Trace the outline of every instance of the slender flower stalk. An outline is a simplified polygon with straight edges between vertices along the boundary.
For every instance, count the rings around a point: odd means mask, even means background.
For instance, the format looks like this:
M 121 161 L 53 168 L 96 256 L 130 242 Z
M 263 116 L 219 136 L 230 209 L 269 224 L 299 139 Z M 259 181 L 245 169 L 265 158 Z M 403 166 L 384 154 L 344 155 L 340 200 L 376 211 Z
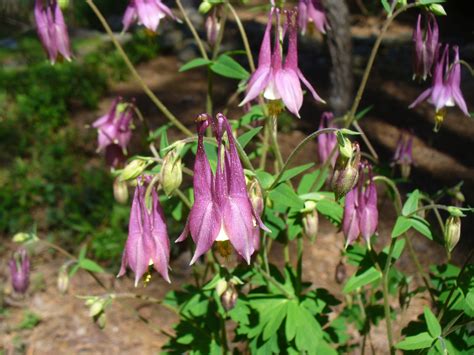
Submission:
M 10 260 L 8 264 L 10 269 L 11 283 L 13 288 L 16 293 L 22 294 L 26 293 L 29 285 L 30 273 L 30 263 L 28 255 L 26 249 L 22 249 L 16 252 Z
M 35 5 L 34 12 L 38 35 L 47 53 L 48 57 L 53 65 L 60 57 L 62 57 L 69 61 L 70 61 L 72 57 L 67 29 L 61 9 L 56 0 L 36 0 Z
M 219 242 L 224 248 L 229 249 L 228 241 L 240 256 L 249 264 L 251 256 L 259 245 L 258 229 L 268 230 L 261 221 L 259 215 L 253 207 L 248 194 L 243 169 L 238 154 L 235 140 L 230 126 L 225 116 L 219 113 L 214 120 L 205 113 L 197 117 L 198 146 L 194 168 L 194 203 L 183 232 L 176 242 L 183 242 L 190 233 L 196 245 L 195 253 L 191 261 L 191 265 L 202 255 L 210 249 L 215 242 Z M 211 123 L 218 146 L 216 174 L 213 174 L 204 150 L 204 136 L 206 129 Z M 224 146 L 224 135 L 227 136 L 228 145 Z
M 167 16 L 175 20 L 176 18 L 168 7 L 159 0 L 131 0 L 123 16 L 123 21 L 124 31 L 128 30 L 132 24 L 137 23 L 145 27 L 152 32 L 156 32 L 158 28 L 160 21 Z
M 167 282 L 171 282 L 168 274 L 170 251 L 170 245 L 163 211 L 160 205 L 158 195 L 156 189 L 152 187 L 149 205 L 147 207 L 147 190 L 151 181 L 151 177 L 142 177 L 137 179 L 137 186 L 135 190 L 130 216 L 128 237 L 123 254 L 121 267 L 118 277 L 123 276 L 128 266 L 135 274 L 135 287 L 151 265 L 156 269 Z
M 294 11 L 287 12 L 287 18 L 286 27 L 288 27 L 288 31 L 283 30 L 284 34 L 288 32 L 288 49 L 284 64 L 282 57 L 282 50 L 280 42 L 280 10 L 272 8 L 270 12 L 269 17 L 260 49 L 258 64 L 258 68 L 252 75 L 249 81 L 245 98 L 240 104 L 241 107 L 254 99 L 262 93 L 267 100 L 277 100 L 281 99 L 289 111 L 299 117 L 299 111 L 303 102 L 303 92 L 300 81 L 307 87 L 316 101 L 325 102 L 318 95 L 312 86 L 304 76 L 298 67 L 296 15 Z M 274 13 L 276 17 L 275 43 L 272 54 L 270 36 L 273 17 Z

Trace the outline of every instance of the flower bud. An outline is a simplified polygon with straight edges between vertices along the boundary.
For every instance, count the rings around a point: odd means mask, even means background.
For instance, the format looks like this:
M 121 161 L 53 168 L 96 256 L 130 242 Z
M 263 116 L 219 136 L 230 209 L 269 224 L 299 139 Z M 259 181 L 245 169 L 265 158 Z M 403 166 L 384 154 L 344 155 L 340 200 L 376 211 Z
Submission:
M 182 173 L 181 158 L 176 150 L 171 150 L 164 158 L 161 170 L 160 177 L 161 184 L 166 195 L 168 196 L 172 195 L 177 188 L 181 185 L 182 181 Z
M 339 131 L 338 131 L 336 136 L 337 138 L 338 147 L 340 155 L 341 155 L 347 159 L 351 159 L 353 155 L 353 147 L 351 141 L 346 137 Z
M 199 6 L 198 10 L 201 14 L 205 14 L 209 12 L 212 8 L 212 4 L 207 1 L 203 1 Z
M 128 191 L 127 183 L 126 182 L 121 180 L 119 176 L 114 180 L 113 187 L 113 194 L 116 201 L 121 204 L 126 204 L 129 196 Z
M 215 288 L 216 292 L 219 297 L 223 295 L 223 294 L 226 290 L 228 286 L 228 282 L 224 279 L 220 279 L 217 283 Z
M 223 306 L 226 311 L 229 311 L 234 308 L 238 297 L 238 293 L 235 287 L 232 283 L 229 283 L 229 285 L 225 291 L 221 296 L 221 302 Z
M 331 188 L 335 194 L 336 200 L 338 200 L 347 194 L 356 185 L 358 178 L 358 167 L 360 160 L 360 152 L 358 144 L 354 142 L 355 150 L 352 159 L 347 160 L 347 158 L 343 156 L 342 152 L 338 157 L 331 181 Z
M 30 269 L 30 264 L 29 260 L 28 255 L 25 249 L 21 249 L 15 253 L 9 262 L 11 281 L 12 286 L 15 292 L 22 294 L 26 293 L 29 285 Z
M 64 294 L 67 292 L 69 284 L 69 276 L 67 271 L 67 267 L 63 266 L 59 269 L 59 272 L 57 280 L 57 287 L 60 293 Z
M 308 237 L 313 243 L 317 236 L 318 232 L 318 228 L 319 222 L 318 213 L 316 207 L 316 203 L 313 201 L 305 201 L 305 212 L 303 212 L 303 219 L 302 219 L 304 235 Z
M 205 24 L 207 39 L 208 43 L 212 46 L 214 46 L 217 40 L 218 34 L 221 26 L 219 20 L 218 22 L 217 13 L 217 7 L 214 7 L 213 11 L 212 12 L 207 18 L 205 22 Z
M 69 4 L 69 0 L 58 0 L 58 4 L 62 10 L 66 10 L 68 8 Z
M 336 267 L 335 274 L 335 279 L 338 284 L 342 284 L 345 280 L 347 276 L 347 273 L 345 265 L 344 265 L 341 260 Z
M 461 232 L 461 220 L 459 216 L 454 216 L 452 215 L 447 218 L 445 225 L 444 233 L 444 237 L 447 248 L 450 254 L 458 243 L 460 238 Z
M 249 197 L 253 208 L 257 216 L 261 216 L 263 212 L 264 208 L 264 202 L 262 190 L 260 185 L 258 181 L 254 178 L 253 178 L 248 182 L 247 186 Z
M 127 164 L 127 165 L 122 171 L 120 178 L 123 181 L 135 179 L 146 169 L 147 165 L 147 161 L 140 159 L 136 159 Z

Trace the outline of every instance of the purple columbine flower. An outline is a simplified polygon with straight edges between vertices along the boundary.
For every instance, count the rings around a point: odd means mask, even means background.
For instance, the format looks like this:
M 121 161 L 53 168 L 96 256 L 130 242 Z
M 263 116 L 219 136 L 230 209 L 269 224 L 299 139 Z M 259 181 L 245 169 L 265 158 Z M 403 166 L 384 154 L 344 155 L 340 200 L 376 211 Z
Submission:
M 118 277 L 123 276 L 128 266 L 135 274 L 135 286 L 151 265 L 156 269 L 167 282 L 170 282 L 168 271 L 169 260 L 170 256 L 170 245 L 163 211 L 160 205 L 158 195 L 155 188 L 151 188 L 150 205 L 148 209 L 145 201 L 146 191 L 151 179 L 150 177 L 142 177 L 137 180 L 138 183 L 135 191 L 130 214 L 129 227 L 129 232 L 122 258 L 121 268 Z
M 352 244 L 360 235 L 365 240 L 370 250 L 370 237 L 376 232 L 378 223 L 377 193 L 375 184 L 372 175 L 371 167 L 368 165 L 368 174 L 369 178 L 367 183 L 364 182 L 364 168 L 367 164 L 361 164 L 359 168 L 359 174 L 360 176 L 358 185 L 350 191 L 346 196 L 343 217 L 343 232 L 346 238 L 346 246 Z
M 321 33 L 325 34 L 327 29 L 329 29 L 329 24 L 328 24 L 325 12 L 320 0 L 299 0 L 298 7 L 298 25 L 301 30 L 302 34 L 305 34 L 308 26 L 309 22 L 313 22 L 315 26 Z
M 92 126 L 98 130 L 98 153 L 106 149 L 106 156 L 108 150 L 112 150 L 115 157 L 116 147 L 110 148 L 114 145 L 120 147 L 124 154 L 126 154 L 128 145 L 131 139 L 132 133 L 133 105 L 134 104 L 122 102 L 122 98 L 116 98 L 113 103 L 110 109 L 106 114 L 95 121 Z
M 258 228 L 268 230 L 261 221 L 259 216 L 253 208 L 248 195 L 243 169 L 238 154 L 231 128 L 225 116 L 219 113 L 214 120 L 206 114 L 200 115 L 197 120 L 198 145 L 194 167 L 194 204 L 191 209 L 184 231 L 176 242 L 184 241 L 190 233 L 196 245 L 195 253 L 190 264 L 194 263 L 197 259 L 211 248 L 214 242 L 230 242 L 233 247 L 244 260 L 249 264 L 251 256 L 259 245 L 258 237 Z M 218 146 L 216 175 L 212 173 L 210 165 L 205 153 L 203 142 L 205 131 L 211 120 Z M 224 147 L 223 137 L 226 133 L 228 145 Z
M 174 19 L 176 19 L 171 10 L 159 0 L 131 0 L 126 10 L 122 21 L 124 26 L 124 31 L 127 31 L 132 24 L 136 22 L 141 25 L 142 25 L 151 31 L 156 32 L 160 22 L 160 20 L 168 16 Z
M 36 0 L 35 5 L 34 12 L 38 35 L 43 45 L 52 64 L 54 64 L 60 55 L 70 62 L 72 56 L 71 53 L 68 33 L 62 12 L 56 0 Z
M 449 56 L 449 45 L 446 44 L 442 52 L 440 46 L 438 49 L 438 60 L 435 66 L 433 76 L 432 86 L 423 92 L 409 107 L 413 108 L 421 102 L 427 99 L 430 103 L 434 105 L 436 110 L 435 119 L 435 131 L 438 131 L 440 126 L 444 119 L 446 112 L 446 107 L 451 107 L 457 105 L 466 116 L 470 117 L 460 86 L 461 80 L 461 65 L 459 59 L 459 48 L 453 45 L 454 60 L 450 65 Z
M 325 163 L 329 157 L 329 156 L 337 144 L 337 136 L 333 133 L 326 133 L 324 134 L 320 134 L 317 139 L 319 160 L 321 164 Z M 335 126 L 332 121 L 333 121 L 334 117 L 333 113 L 329 112 L 324 112 L 321 117 L 320 125 L 319 126 L 319 130 L 327 128 L 334 128 Z M 331 160 L 331 166 L 335 167 L 335 163 L 337 158 L 338 152 L 336 151 Z
M 421 28 L 421 14 L 419 14 L 416 27 L 413 34 L 414 48 L 414 78 L 418 78 L 425 80 L 432 72 L 432 68 L 436 57 L 438 45 L 439 34 L 438 25 L 435 17 L 432 13 L 428 13 L 425 17 L 425 23 L 426 27 L 423 31 Z
M 282 60 L 282 51 L 280 41 L 280 14 L 279 9 L 272 8 L 265 31 L 260 50 L 257 70 L 253 73 L 249 81 L 245 98 L 240 104 L 240 107 L 251 101 L 262 93 L 267 100 L 276 100 L 281 99 L 289 111 L 299 117 L 299 111 L 303 102 L 303 93 L 300 81 L 305 85 L 317 101 L 324 102 L 318 95 L 314 89 L 304 76 L 298 67 L 297 44 L 297 30 L 295 22 L 295 12 L 287 12 L 287 22 L 289 35 L 288 48 L 288 52 L 283 65 Z M 275 44 L 272 54 L 271 47 L 270 34 L 272 26 L 273 13 L 276 13 L 277 21 L 275 33 Z
M 15 252 L 9 263 L 12 287 L 13 287 L 14 291 L 20 294 L 24 294 L 27 290 L 29 285 L 30 267 L 30 263 L 27 252 L 24 248 L 19 251 Z
M 412 150 L 413 140 L 413 136 L 411 135 L 408 136 L 404 134 L 401 134 L 397 144 L 396 149 L 393 156 L 391 166 L 398 165 L 400 166 L 401 174 L 403 178 L 408 178 L 410 174 L 411 167 L 413 164 L 413 157 Z

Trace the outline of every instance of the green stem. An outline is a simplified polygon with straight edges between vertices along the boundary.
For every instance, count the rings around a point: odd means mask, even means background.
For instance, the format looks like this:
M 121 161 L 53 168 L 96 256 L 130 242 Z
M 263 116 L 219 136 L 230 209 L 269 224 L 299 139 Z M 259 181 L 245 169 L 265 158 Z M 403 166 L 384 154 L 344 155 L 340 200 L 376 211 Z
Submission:
M 209 59 L 205 49 L 203 43 L 198 34 L 194 26 L 190 20 L 183 6 L 182 5 L 181 0 L 176 0 L 176 3 L 183 17 L 186 24 L 190 30 L 197 44 L 203 58 L 207 60 Z
M 297 240 L 297 285 L 296 294 L 298 295 L 300 294 L 302 290 L 303 270 L 303 252 L 304 248 L 303 243 L 303 237 L 299 236 Z
M 272 149 L 275 155 L 276 160 L 278 168 L 278 169 L 277 173 L 283 167 L 284 163 L 280 148 L 278 142 L 278 134 L 277 117 L 275 116 L 270 116 L 272 117 L 268 117 L 270 128 L 270 136 L 272 145 Z
M 265 169 L 266 164 L 266 160 L 269 148 L 269 129 L 267 124 L 265 124 L 264 127 L 264 132 L 262 144 L 262 150 L 260 158 L 259 168 L 263 170 Z
M 388 29 L 392 23 L 395 18 L 402 13 L 411 8 L 415 7 L 419 5 L 418 3 L 411 3 L 400 8 L 396 11 L 391 16 L 387 18 L 379 34 L 373 47 L 358 90 L 352 106 L 348 116 L 347 116 L 345 124 L 346 128 L 350 126 L 354 120 L 356 113 L 365 90 L 374 62 L 383 39 Z
M 395 354 L 393 343 L 393 332 L 392 325 L 390 308 L 389 299 L 389 279 L 388 279 L 391 263 L 392 256 L 397 238 L 392 238 L 390 245 L 388 254 L 385 266 L 383 270 L 382 281 L 383 290 L 384 312 L 385 319 L 386 321 L 387 335 L 389 350 L 389 354 Z
M 228 7 L 232 14 L 235 20 L 240 33 L 247 57 L 249 65 L 251 72 L 255 72 L 255 66 L 253 56 L 250 47 L 247 35 L 244 27 L 237 13 L 234 8 L 230 3 L 231 2 L 226 2 L 227 7 Z
M 192 205 L 190 201 L 189 200 L 180 189 L 176 189 L 175 192 L 177 196 L 181 199 L 186 206 L 190 209 L 192 208 Z
M 125 52 L 123 48 L 116 38 L 113 32 L 102 14 L 93 1 L 94 0 L 86 0 L 87 5 L 88 4 L 99 20 L 122 58 L 130 71 L 145 93 L 170 122 L 174 124 L 181 132 L 188 136 L 193 136 L 192 132 L 185 127 L 168 109 L 151 90 L 141 77 Z
M 294 295 L 289 292 L 277 281 L 268 273 L 262 269 L 259 265 L 255 263 L 255 268 L 265 279 L 267 281 L 273 285 L 283 294 L 288 298 L 290 299 L 294 299 Z
M 206 104 L 206 111 L 209 115 L 213 116 L 213 101 L 212 97 L 213 85 L 213 73 L 210 68 L 208 68 L 207 79 L 207 85 Z
M 378 162 L 379 158 L 377 152 L 376 152 L 374 147 L 373 147 L 365 133 L 360 126 L 357 121 L 354 120 L 352 124 L 361 135 L 362 139 L 367 146 L 375 162 Z
M 289 167 L 292 161 L 295 157 L 304 147 L 304 146 L 314 138 L 320 135 L 339 131 L 335 128 L 325 128 L 312 133 L 303 139 L 298 145 L 291 153 L 280 171 L 272 184 L 268 190 L 273 189 L 279 182 L 281 178 L 284 173 Z

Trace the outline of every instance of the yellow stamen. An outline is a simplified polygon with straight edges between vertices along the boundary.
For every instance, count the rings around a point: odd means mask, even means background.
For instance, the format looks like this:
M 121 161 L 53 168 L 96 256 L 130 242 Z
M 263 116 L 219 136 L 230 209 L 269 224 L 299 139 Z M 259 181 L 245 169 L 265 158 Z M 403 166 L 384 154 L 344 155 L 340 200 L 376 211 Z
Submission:
M 216 248 L 218 252 L 221 256 L 226 258 L 230 256 L 231 255 L 233 250 L 232 247 L 232 246 L 229 240 L 224 240 L 226 241 L 216 241 Z
M 445 108 L 441 108 L 441 109 L 436 111 L 435 116 L 435 123 L 434 132 L 438 132 L 443 122 L 446 115 L 446 110 Z

